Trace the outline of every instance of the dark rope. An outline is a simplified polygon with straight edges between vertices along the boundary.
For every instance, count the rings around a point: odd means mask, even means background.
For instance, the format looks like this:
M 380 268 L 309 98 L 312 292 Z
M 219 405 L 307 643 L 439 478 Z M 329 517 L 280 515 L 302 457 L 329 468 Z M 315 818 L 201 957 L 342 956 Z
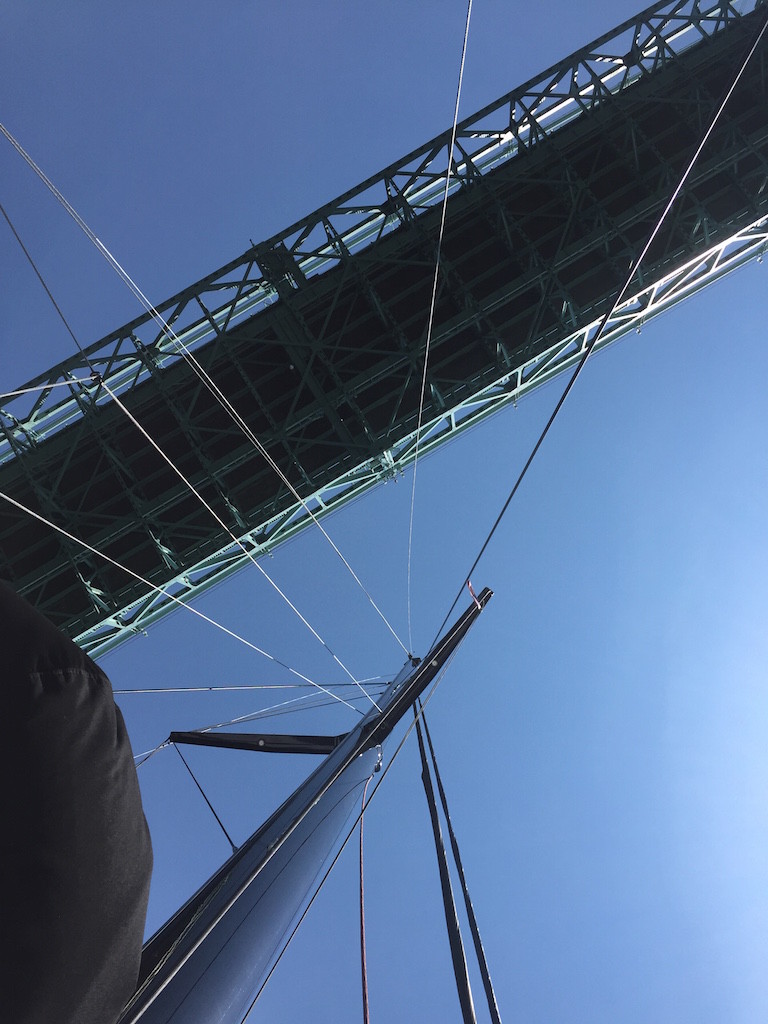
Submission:
M 94 379 L 98 379 L 99 375 L 79 341 L 63 312 L 47 285 L 33 258 L 22 240 L 4 207 L 0 203 L 0 212 L 6 221 L 10 229 L 53 306 L 80 353 L 90 369 Z
M 448 867 L 446 853 L 440 826 L 436 802 L 427 760 L 419 717 L 414 705 L 417 735 L 422 765 L 422 779 L 429 808 L 439 869 L 445 917 L 456 983 L 464 1024 L 476 1024 L 476 1020 L 466 960 Z
M 370 1024 L 369 1012 L 365 927 L 364 896 L 363 825 L 367 791 L 371 776 L 366 780 L 361 803 L 362 803 L 359 822 L 359 847 L 360 881 L 359 891 L 360 897 L 360 932 L 363 1017 L 364 1024 Z
M 448 830 L 453 855 L 460 881 L 470 928 L 492 1023 L 501 1024 L 501 1019 L 477 922 L 466 881 L 458 845 L 453 828 L 431 738 L 425 714 L 421 714 L 442 807 Z
M 178 746 L 175 742 L 173 745 L 194 782 L 220 827 L 231 846 L 234 854 L 238 848 L 231 838 L 219 816 L 212 805 Z

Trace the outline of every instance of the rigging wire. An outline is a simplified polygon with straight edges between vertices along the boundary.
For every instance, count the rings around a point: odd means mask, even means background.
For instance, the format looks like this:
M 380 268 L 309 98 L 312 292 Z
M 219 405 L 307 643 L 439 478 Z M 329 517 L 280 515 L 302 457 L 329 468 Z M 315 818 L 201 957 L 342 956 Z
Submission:
M 319 708 L 332 706 L 334 702 L 320 699 L 315 691 L 265 708 L 250 712 L 227 721 L 208 725 L 194 730 L 198 732 L 208 732 L 249 721 L 253 721 L 267 717 L 275 717 L 296 710 L 313 710 Z M 315 698 L 314 702 L 304 705 L 301 709 L 292 706 Z M 361 696 L 351 696 L 348 701 L 363 700 Z
M 196 732 L 208 732 L 249 721 L 255 721 L 264 718 L 274 717 L 299 711 L 313 710 L 317 708 L 332 706 L 334 701 L 319 701 L 315 703 L 303 704 L 303 702 L 311 700 L 317 694 L 310 693 L 268 707 L 230 720 L 196 728 Z M 143 754 L 133 757 L 137 768 L 151 756 L 170 743 L 168 738 L 148 753 L 147 757 Z M 291 706 L 302 703 L 301 708 Z
M 635 262 L 631 266 L 624 283 L 608 311 L 601 320 L 596 332 L 587 344 L 582 355 L 528 457 L 469 570 L 436 634 L 436 638 L 440 635 L 457 604 L 465 585 L 469 583 L 470 579 L 520 486 L 541 446 L 595 346 L 626 294 L 637 272 L 670 212 L 719 120 L 729 100 L 768 28 L 768 14 L 765 19 L 736 74 L 720 101 L 710 122 Z
M 377 709 L 380 710 L 373 699 L 365 690 L 353 674 L 335 653 L 327 642 L 311 624 L 286 594 L 263 567 L 253 552 L 246 547 L 242 540 L 238 538 L 210 504 L 163 450 L 122 402 L 113 390 L 102 379 L 100 383 L 120 409 L 182 481 L 228 535 L 231 539 L 318 641 L 329 653 L 333 659 Z
M 352 576 L 392 635 L 408 656 L 409 652 L 388 620 L 341 551 L 321 524 L 318 518 L 252 430 L 197 359 L 122 266 L 8 129 L 0 122 L 0 131 L 73 219 L 126 285 L 140 304 L 174 344 L 194 371 L 198 378 L 230 416 L 246 437 L 299 502 Z M 90 362 L 88 355 L 80 345 L 46 286 L 46 291 L 89 366 Z M 41 281 L 41 276 L 12 225 L 13 231 Z M 99 378 L 106 390 L 114 396 L 101 377 Z M 7 214 L 3 210 L 4 215 L 10 224 Z
M 146 762 L 159 751 L 169 745 L 169 741 L 167 738 L 154 748 L 150 750 L 134 756 L 134 764 L 137 769 Z
M 294 683 L 220 685 L 179 687 L 145 687 L 113 689 L 112 693 L 116 695 L 135 694 L 157 694 L 203 692 L 253 691 L 258 690 L 293 689 L 308 687 L 309 683 Z M 378 675 L 361 679 L 361 683 L 372 683 L 376 685 L 385 685 L 381 682 L 386 678 Z M 353 684 L 345 682 L 346 683 L 328 683 L 324 684 L 327 690 L 348 688 Z
M 201 727 L 194 731 L 207 732 L 248 721 L 254 721 L 266 718 L 274 718 L 289 714 L 334 706 L 335 700 L 322 700 L 314 690 L 310 693 L 269 706 L 228 721 Z M 134 756 L 134 760 L 137 768 L 157 752 L 170 743 L 168 738 L 153 749 Z M 349 701 L 362 700 L 361 696 L 351 697 Z M 123 694 L 130 691 L 112 691 L 117 694 Z M 352 684 L 338 684 L 347 687 Z M 301 707 L 292 706 L 302 703 Z
M 189 765 L 186 759 L 179 748 L 177 743 L 172 744 L 202 796 L 221 829 L 231 846 L 233 854 L 237 852 L 237 847 L 229 834 L 222 821 Z
M 411 594 L 413 533 L 416 487 L 420 438 L 423 417 L 428 365 L 435 311 L 442 245 L 445 227 L 456 136 L 468 37 L 472 6 L 472 0 L 468 0 L 453 120 L 448 153 L 448 160 L 442 204 L 426 336 L 416 433 L 409 518 L 407 565 L 407 613 L 408 637 L 410 652 L 414 651 L 412 628 Z
M 314 686 L 335 700 L 344 704 L 359 713 L 357 708 L 310 678 L 259 647 L 253 643 L 168 591 L 152 583 L 148 579 L 49 520 L 14 498 L 0 491 L 0 498 L 35 519 L 126 573 L 149 588 L 157 594 L 167 598 L 218 629 L 280 666 L 293 675 Z
M 80 353 L 103 388 L 124 414 L 157 452 L 173 472 L 178 476 L 188 489 L 199 501 L 269 583 L 315 637 L 326 649 L 341 668 L 379 710 L 377 705 L 335 653 L 262 566 L 255 556 L 229 528 L 224 521 L 196 488 L 155 441 L 98 373 L 44 279 L 31 254 L 24 244 L 4 207 L 0 203 L 0 210 L 29 263 Z

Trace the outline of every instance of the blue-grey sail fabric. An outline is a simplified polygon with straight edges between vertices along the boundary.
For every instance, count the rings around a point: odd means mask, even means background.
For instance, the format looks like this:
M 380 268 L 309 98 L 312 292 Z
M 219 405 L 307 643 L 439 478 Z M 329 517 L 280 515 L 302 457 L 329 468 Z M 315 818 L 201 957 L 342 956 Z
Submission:
M 107 676 L 75 645 L 0 580 L 0 727 L 3 733 L 0 748 L 0 917 L 4 938 L 0 972 L 0 1017 L 14 1024 L 112 1024 L 134 991 L 139 965 L 153 857 L 130 744 Z

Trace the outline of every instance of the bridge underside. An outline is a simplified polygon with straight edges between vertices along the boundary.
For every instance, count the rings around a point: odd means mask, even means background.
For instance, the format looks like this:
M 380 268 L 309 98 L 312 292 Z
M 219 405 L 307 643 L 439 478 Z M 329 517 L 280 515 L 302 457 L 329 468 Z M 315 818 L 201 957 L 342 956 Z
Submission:
M 573 362 L 614 298 L 654 225 L 744 53 L 756 14 L 705 40 L 552 132 L 520 146 L 513 158 L 476 174 L 469 160 L 449 201 L 426 395 L 426 445 L 434 446 Z M 412 456 L 439 217 L 438 207 L 420 210 L 393 192 L 390 214 L 399 226 L 359 251 L 325 230 L 335 261 L 325 272 L 307 276 L 283 243 L 255 247 L 246 256 L 272 294 L 257 312 L 230 325 L 209 316 L 213 337 L 194 353 L 312 510 L 322 514 L 408 464 Z M 46 436 L 5 426 L 15 456 L 0 466 L 0 491 L 184 600 L 246 562 L 246 557 L 128 420 L 94 385 L 79 390 L 77 416 Z M 765 49 L 754 59 L 680 199 L 649 251 L 628 303 L 611 322 L 610 339 L 765 247 L 768 212 L 768 136 Z M 246 546 L 259 554 L 306 524 L 307 512 L 182 359 L 164 360 L 140 343 L 132 349 L 144 373 L 139 385 L 122 390 L 122 401 Z M 1 572 L 43 612 L 93 653 L 105 651 L 173 606 L 136 579 L 18 510 L 2 504 L 0 515 Z M 138 320 L 121 334 L 138 340 Z

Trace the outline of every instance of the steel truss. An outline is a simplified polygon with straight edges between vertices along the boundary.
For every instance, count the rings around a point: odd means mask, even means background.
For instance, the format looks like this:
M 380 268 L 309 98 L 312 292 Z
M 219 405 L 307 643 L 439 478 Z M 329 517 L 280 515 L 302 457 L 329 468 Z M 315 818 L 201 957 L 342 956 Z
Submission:
M 449 136 L 447 132 L 385 171 L 157 307 L 175 334 L 147 314 L 89 348 L 89 362 L 225 517 L 250 553 L 263 554 L 307 525 L 309 514 L 245 443 L 190 372 L 178 349 L 193 351 L 237 407 L 252 409 L 249 423 L 315 514 L 322 516 L 402 470 L 413 460 L 426 305 Z M 757 2 L 659 3 L 462 123 L 451 159 L 453 176 L 430 372 L 427 417 L 419 445 L 422 455 L 560 372 L 579 358 L 653 224 L 751 31 Z M 104 653 L 175 606 L 217 583 L 249 561 L 240 548 L 213 525 L 153 455 L 139 452 L 137 439 L 79 356 L 29 383 L 41 391 L 9 398 L 0 411 L 0 487 L 149 578 L 166 593 L 152 594 L 99 565 L 98 560 L 0 508 L 0 547 L 11 579 L 92 654 Z M 763 57 L 729 113 L 647 262 L 634 296 L 615 312 L 598 348 L 607 344 L 766 249 L 768 142 Z
M 386 480 L 403 473 L 415 458 L 417 434 L 414 430 L 393 447 L 305 498 L 306 508 L 298 501 L 258 528 L 239 538 L 249 552 L 248 556 L 233 542 L 164 585 L 166 595 L 156 594 L 132 603 L 117 616 L 107 616 L 95 627 L 75 637 L 76 642 L 94 656 L 108 652 L 130 633 L 142 632 L 176 605 L 170 596 L 185 602 L 250 564 L 250 556 L 262 556 L 309 525 L 311 513 L 320 518 Z M 768 250 L 768 217 L 764 218 L 628 299 L 613 314 L 593 350 L 593 354 L 632 331 L 638 331 L 654 317 Z M 418 457 L 424 458 L 449 439 L 512 404 L 577 363 L 597 331 L 600 321 L 595 320 L 440 416 L 422 426 Z
M 169 299 L 155 306 L 164 323 L 147 313 L 87 348 L 88 363 L 78 353 L 24 386 L 43 389 L 37 394 L 6 397 L 0 409 L 0 464 L 80 417 L 91 402 L 109 400 L 89 380 L 91 364 L 115 393 L 122 394 L 140 385 L 154 371 L 184 358 L 180 347 L 196 350 L 355 253 L 365 249 L 442 201 L 451 131 L 447 131 L 363 183 Z M 761 0 L 679 0 L 655 4 L 459 124 L 454 151 L 450 154 L 453 194 L 489 172 L 537 146 L 564 127 L 667 66 L 692 47 L 720 33 L 761 6 Z

